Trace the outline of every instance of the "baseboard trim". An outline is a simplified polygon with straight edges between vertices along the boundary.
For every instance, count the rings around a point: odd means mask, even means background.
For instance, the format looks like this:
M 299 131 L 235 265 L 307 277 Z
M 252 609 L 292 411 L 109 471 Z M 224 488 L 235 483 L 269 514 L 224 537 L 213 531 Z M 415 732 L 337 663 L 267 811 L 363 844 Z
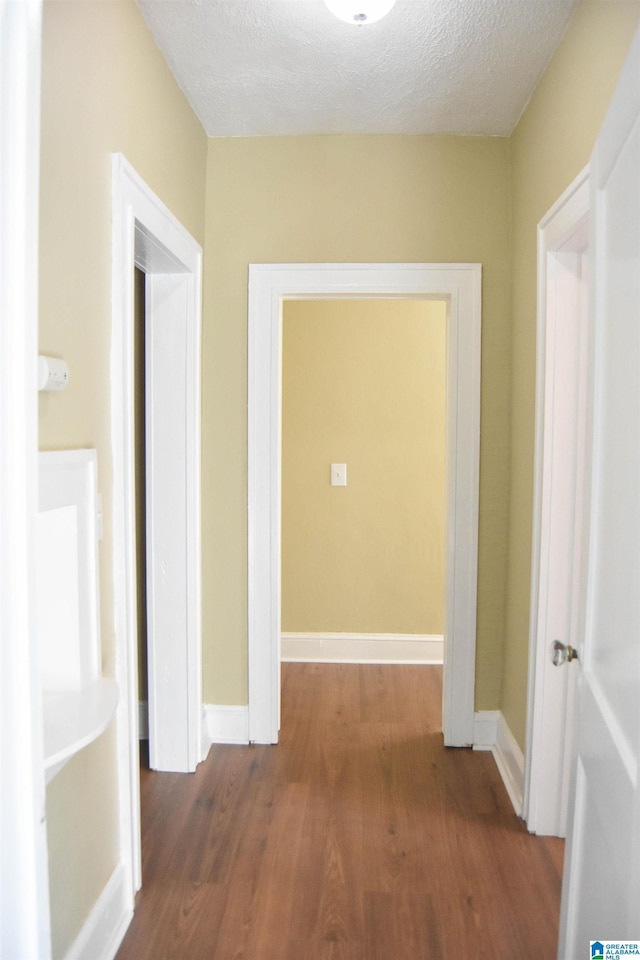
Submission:
M 524 755 L 501 712 L 500 714 L 497 727 L 497 737 L 495 746 L 492 751 L 502 778 L 517 815 L 522 817 L 524 788 Z
M 500 711 L 495 710 L 493 711 L 477 711 L 474 716 L 474 720 L 473 749 L 479 751 L 492 751 L 497 741 L 497 728 L 500 715 Z
M 66 954 L 65 960 L 113 960 L 120 946 L 133 917 L 133 903 L 128 902 L 126 875 L 124 865 L 121 861 L 114 870 L 78 935 Z
M 281 661 L 286 662 L 302 662 L 428 664 L 442 664 L 444 641 L 442 635 L 329 633 L 281 633 Z
M 230 744 L 249 744 L 249 724 L 248 705 L 217 705 L 205 704 L 204 709 L 203 738 L 203 749 L 206 749 L 205 756 L 211 745 L 215 743 Z
M 474 718 L 474 750 L 491 750 L 510 799 L 517 815 L 522 817 L 524 788 L 524 756 L 501 711 L 478 711 Z

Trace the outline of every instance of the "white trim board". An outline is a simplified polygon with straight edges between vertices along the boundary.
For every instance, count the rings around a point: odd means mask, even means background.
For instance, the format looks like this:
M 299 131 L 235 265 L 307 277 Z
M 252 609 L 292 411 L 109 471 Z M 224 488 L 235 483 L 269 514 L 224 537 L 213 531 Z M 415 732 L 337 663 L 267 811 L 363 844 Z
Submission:
M 118 950 L 133 916 L 133 910 L 130 904 L 128 893 L 128 880 L 124 863 L 120 862 L 114 870 L 93 907 L 80 932 L 67 952 L 65 960 L 83 960 L 88 957 L 92 960 L 113 960 Z
M 521 818 L 523 807 L 524 779 L 524 756 L 501 711 L 477 711 L 474 718 L 474 750 L 483 751 L 491 751 L 516 814 Z
M 524 781 L 524 756 L 503 715 L 500 713 L 497 726 L 496 743 L 492 750 L 493 755 L 505 786 L 517 815 L 522 817 Z
M 282 632 L 281 637 L 281 662 L 322 662 L 335 663 L 443 664 L 444 639 L 442 635 L 382 634 L 299 632 Z
M 245 745 L 249 743 L 249 734 L 248 705 L 219 705 L 205 704 L 203 710 L 203 743 L 204 757 L 208 752 L 209 748 L 213 743 Z
M 113 468 L 113 579 L 117 677 L 122 696 L 118 709 L 118 770 L 121 856 L 130 885 L 130 903 L 141 884 L 139 777 L 137 648 L 133 407 L 134 389 L 133 358 L 134 328 L 134 264 L 147 274 L 145 284 L 150 294 L 146 311 L 146 327 L 156 319 L 183 324 L 186 388 L 181 400 L 184 433 L 181 453 L 162 468 L 178 478 L 178 489 L 185 490 L 182 518 L 185 528 L 177 574 L 168 562 L 172 580 L 181 575 L 187 580 L 183 629 L 184 643 L 162 651 L 164 675 L 172 677 L 185 709 L 170 712 L 175 734 L 180 731 L 180 761 L 173 768 L 194 770 L 201 757 L 201 702 L 200 435 L 200 348 L 202 252 L 199 246 L 120 153 L 112 155 L 112 282 L 111 413 Z M 159 721 L 168 721 L 167 712 L 152 709 L 150 751 Z M 167 491 L 168 475 L 150 491 L 152 495 Z M 168 285 L 176 296 L 160 300 Z M 150 698 L 152 702 L 154 679 L 150 677 Z M 172 746 L 178 737 L 171 735 Z
M 497 733 L 498 721 L 501 714 L 499 710 L 492 711 L 479 711 L 475 713 L 474 722 L 474 739 L 473 750 L 486 751 L 492 750 L 496 743 L 497 737 Z
M 280 584 L 282 303 L 288 299 L 427 299 L 447 301 L 447 573 L 443 723 L 445 745 L 467 746 L 473 743 L 477 577 L 481 344 L 481 264 L 364 264 L 250 264 L 248 323 L 248 613 L 249 737 L 255 743 L 275 743 L 278 739 L 280 712 Z

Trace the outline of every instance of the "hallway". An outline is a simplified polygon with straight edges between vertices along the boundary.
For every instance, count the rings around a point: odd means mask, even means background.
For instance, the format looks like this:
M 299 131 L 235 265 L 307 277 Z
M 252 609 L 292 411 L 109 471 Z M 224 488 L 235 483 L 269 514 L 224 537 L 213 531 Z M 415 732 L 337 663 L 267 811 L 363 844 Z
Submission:
M 143 888 L 136 900 L 136 914 L 116 960 L 486 960 L 536 960 L 555 957 L 564 842 L 556 839 L 531 837 L 514 813 L 491 754 L 443 748 L 440 731 L 441 667 L 283 664 L 281 740 L 279 746 L 215 746 L 193 776 L 142 772 Z

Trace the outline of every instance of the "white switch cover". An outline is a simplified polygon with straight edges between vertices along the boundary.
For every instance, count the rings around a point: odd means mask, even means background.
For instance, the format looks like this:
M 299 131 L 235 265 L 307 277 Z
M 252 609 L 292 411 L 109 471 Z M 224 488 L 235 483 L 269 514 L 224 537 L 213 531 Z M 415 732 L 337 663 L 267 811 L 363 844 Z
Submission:
M 331 486 L 347 486 L 347 465 L 344 463 L 335 463 L 331 465 Z

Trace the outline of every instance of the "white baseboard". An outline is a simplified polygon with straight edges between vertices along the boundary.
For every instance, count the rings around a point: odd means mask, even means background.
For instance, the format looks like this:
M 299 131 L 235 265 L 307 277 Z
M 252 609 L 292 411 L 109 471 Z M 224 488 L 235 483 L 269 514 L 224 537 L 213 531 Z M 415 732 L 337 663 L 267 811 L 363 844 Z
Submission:
M 502 779 L 517 815 L 522 817 L 524 788 L 524 756 L 501 711 L 478 711 L 474 718 L 474 750 L 491 750 Z
M 203 738 L 203 749 L 208 753 L 210 745 L 214 743 L 233 744 L 249 744 L 249 725 L 248 706 L 244 705 L 237 706 L 204 704 Z
M 492 752 L 504 783 L 517 815 L 522 816 L 524 789 L 524 755 L 501 712 L 498 721 L 496 744 Z
M 66 954 L 65 960 L 113 960 L 118 950 L 133 917 L 133 905 L 132 898 L 128 892 L 124 865 L 121 861 L 116 867 L 90 913 L 80 932 Z
M 495 746 L 497 739 L 497 730 L 500 711 L 496 710 L 494 711 L 477 711 L 474 716 L 474 720 L 473 749 L 480 751 L 491 751 Z
M 283 662 L 317 662 L 350 663 L 443 664 L 443 637 L 435 635 L 391 634 L 322 633 L 282 633 L 281 638 L 281 658 Z

